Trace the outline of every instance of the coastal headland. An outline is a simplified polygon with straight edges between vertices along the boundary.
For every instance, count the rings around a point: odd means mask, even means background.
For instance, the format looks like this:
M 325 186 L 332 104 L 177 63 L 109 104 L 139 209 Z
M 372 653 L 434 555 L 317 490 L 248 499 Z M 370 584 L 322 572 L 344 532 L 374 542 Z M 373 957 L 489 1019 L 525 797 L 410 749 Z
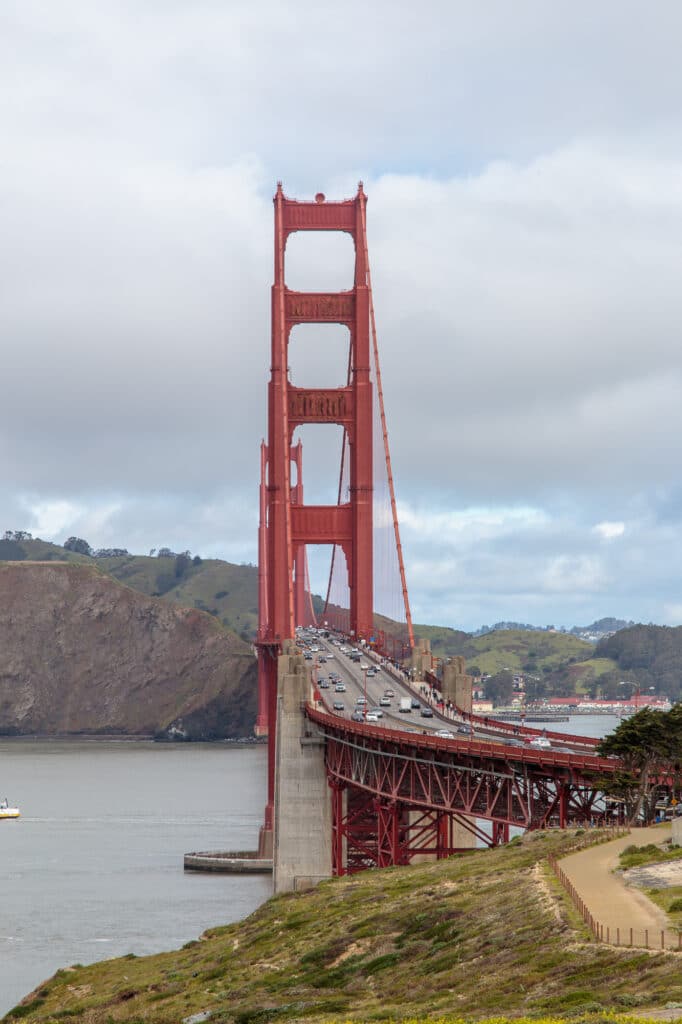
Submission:
M 26 999 L 14 1016 L 33 1021 L 77 1020 L 89 1024 L 144 1020 L 162 1024 L 205 1021 L 218 1022 L 314 1021 L 539 1019 L 597 1021 L 608 1014 L 641 1019 L 682 1018 L 682 954 L 612 946 L 595 940 L 548 867 L 548 855 L 561 857 L 586 840 L 608 840 L 608 834 L 536 832 L 513 841 L 508 847 L 474 852 L 445 861 L 369 872 L 325 882 L 312 891 L 273 897 L 243 922 L 209 931 L 177 952 L 142 958 L 132 956 L 61 970 Z

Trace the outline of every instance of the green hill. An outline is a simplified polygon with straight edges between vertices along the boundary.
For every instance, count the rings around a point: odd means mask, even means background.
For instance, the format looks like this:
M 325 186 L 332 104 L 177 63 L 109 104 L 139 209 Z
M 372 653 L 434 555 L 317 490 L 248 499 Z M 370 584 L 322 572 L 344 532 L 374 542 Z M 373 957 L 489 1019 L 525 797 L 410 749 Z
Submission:
M 179 560 L 174 557 L 155 557 L 132 555 L 99 558 L 77 553 L 38 539 L 20 541 L 19 547 L 28 561 L 70 561 L 95 565 L 103 571 L 134 589 L 147 595 L 161 597 L 181 606 L 192 607 L 208 612 L 220 620 L 222 624 L 250 643 L 257 632 L 257 569 L 248 565 L 236 565 L 220 560 Z
M 674 699 L 682 696 L 682 627 L 633 626 L 599 642 L 596 648 L 586 641 L 569 634 L 544 630 L 499 629 L 477 636 L 443 626 L 416 625 L 415 636 L 429 638 L 434 655 L 443 658 L 463 654 L 469 666 L 491 676 L 506 669 L 540 677 L 546 694 L 587 693 L 612 697 L 624 695 L 619 682 L 630 680 L 644 691 L 664 692 Z M 161 597 L 178 605 L 206 611 L 247 642 L 252 642 L 257 630 L 257 569 L 250 565 L 236 565 L 217 559 L 123 555 L 112 557 L 92 557 L 38 539 L 0 540 L 0 560 L 63 561 L 93 564 L 116 579 L 149 596 Z
M 610 658 L 617 667 L 619 679 L 632 681 L 639 688 L 641 693 L 663 693 L 673 700 L 682 700 L 682 627 L 665 627 L 649 625 L 635 625 L 600 641 L 595 649 L 595 658 Z M 627 690 L 628 697 L 633 691 L 633 687 Z
M 179 951 L 148 957 L 129 957 L 61 970 L 7 1017 L 43 1022 L 68 1021 L 96 1024 L 146 1021 L 160 1024 L 207 1020 L 215 1024 L 266 1024 L 271 1021 L 440 1021 L 530 1018 L 568 1019 L 593 1024 L 607 1019 L 601 1015 L 631 1008 L 678 1006 L 682 1000 L 682 976 L 674 954 L 614 947 L 596 942 L 547 866 L 547 854 L 565 851 L 575 839 L 570 833 L 532 833 L 506 847 L 476 852 L 435 863 L 367 872 L 323 883 L 311 892 L 275 896 L 244 921 L 212 930 Z
M 454 630 L 420 625 L 415 627 L 415 636 L 430 638 L 432 652 L 440 658 L 463 654 L 469 665 L 478 667 L 483 674 L 495 674 L 506 669 L 515 672 L 550 672 L 571 662 L 583 661 L 592 655 L 594 648 L 587 642 L 567 634 L 556 632 L 516 630 L 496 630 L 478 637 Z

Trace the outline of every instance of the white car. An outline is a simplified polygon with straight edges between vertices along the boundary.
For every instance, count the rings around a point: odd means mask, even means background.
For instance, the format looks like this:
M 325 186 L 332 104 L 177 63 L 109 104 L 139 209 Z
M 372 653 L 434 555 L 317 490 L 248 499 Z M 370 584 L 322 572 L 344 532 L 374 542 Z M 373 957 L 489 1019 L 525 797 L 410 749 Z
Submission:
M 549 740 L 545 737 L 540 736 L 533 738 L 530 742 L 530 746 L 535 747 L 533 748 L 549 749 L 551 748 L 551 744 Z
M 365 717 L 365 721 L 368 722 L 378 722 L 379 720 L 378 716 L 374 713 L 370 712 L 368 712 Z
M 434 734 L 437 738 L 454 739 L 455 735 L 452 731 L 445 729 L 440 729 L 442 730 L 437 730 Z
M 387 696 L 382 696 L 379 701 L 379 705 L 382 707 L 391 707 L 391 699 Z

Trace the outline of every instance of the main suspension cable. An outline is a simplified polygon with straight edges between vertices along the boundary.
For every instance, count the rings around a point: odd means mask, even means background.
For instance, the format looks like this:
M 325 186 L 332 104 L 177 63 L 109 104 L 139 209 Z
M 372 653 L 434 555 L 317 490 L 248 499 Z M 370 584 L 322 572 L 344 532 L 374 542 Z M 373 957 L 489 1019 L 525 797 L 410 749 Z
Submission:
M 399 526 L 386 420 L 379 357 L 370 268 L 367 239 L 365 206 L 361 204 L 361 211 L 363 243 L 369 295 L 369 302 L 370 320 L 377 387 L 379 399 L 380 416 L 392 514 L 402 591 L 404 602 L 407 628 L 410 647 L 414 648 L 414 634 L 408 594 Z

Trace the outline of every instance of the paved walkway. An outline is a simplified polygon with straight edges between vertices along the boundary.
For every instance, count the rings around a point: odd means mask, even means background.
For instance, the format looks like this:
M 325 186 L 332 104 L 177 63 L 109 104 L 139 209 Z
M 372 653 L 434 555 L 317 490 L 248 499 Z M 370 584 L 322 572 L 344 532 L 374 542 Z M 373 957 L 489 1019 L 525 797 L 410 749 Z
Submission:
M 563 858 L 559 864 L 589 909 L 594 918 L 604 926 L 604 939 L 610 929 L 611 941 L 615 942 L 618 928 L 621 944 L 628 944 L 630 929 L 634 931 L 634 945 L 643 944 L 644 931 L 648 930 L 651 945 L 659 946 L 661 930 L 670 927 L 667 916 L 640 891 L 625 885 L 620 875 L 612 873 L 619 866 L 619 853 L 630 845 L 643 846 L 650 844 L 660 844 L 671 836 L 671 825 L 667 824 L 649 828 L 634 829 L 628 835 L 612 841 L 591 847 Z

